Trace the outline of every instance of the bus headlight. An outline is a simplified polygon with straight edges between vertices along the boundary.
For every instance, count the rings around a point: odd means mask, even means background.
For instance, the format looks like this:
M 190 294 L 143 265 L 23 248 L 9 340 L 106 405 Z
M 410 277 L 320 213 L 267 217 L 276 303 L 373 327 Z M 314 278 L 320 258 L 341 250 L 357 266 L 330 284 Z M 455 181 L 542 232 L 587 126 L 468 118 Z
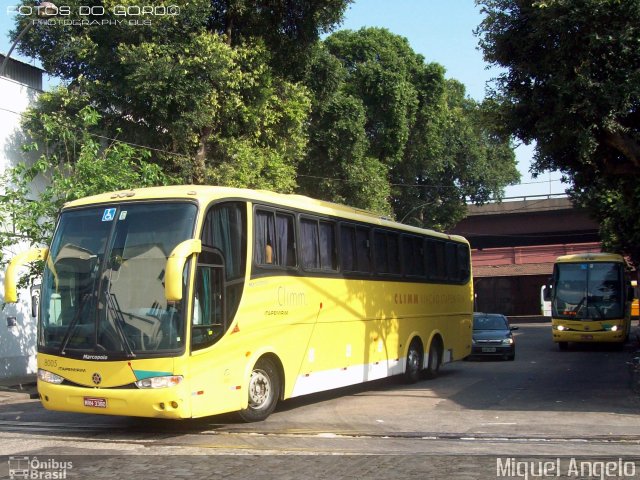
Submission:
M 616 325 L 612 326 L 604 325 L 605 330 L 615 332 L 621 329 L 620 328 L 620 327 Z
M 61 384 L 64 380 L 64 378 L 58 375 L 48 371 L 42 369 L 38 369 L 38 379 L 44 382 L 48 383 L 57 384 Z
M 135 384 L 138 388 L 145 389 L 170 388 L 171 387 L 176 386 L 182 382 L 184 376 L 162 376 L 158 377 L 153 377 L 140 380 L 135 382 Z
M 566 327 L 562 325 L 558 325 L 557 327 L 556 325 L 556 329 L 560 331 L 563 331 L 568 330 L 568 327 Z

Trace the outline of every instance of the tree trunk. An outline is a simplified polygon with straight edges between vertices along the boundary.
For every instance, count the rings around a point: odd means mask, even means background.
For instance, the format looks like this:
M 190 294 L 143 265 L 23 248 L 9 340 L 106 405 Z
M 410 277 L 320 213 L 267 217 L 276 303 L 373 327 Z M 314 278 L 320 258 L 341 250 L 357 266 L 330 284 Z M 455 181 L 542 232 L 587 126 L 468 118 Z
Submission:
M 226 24 L 225 32 L 226 38 L 226 42 L 228 46 L 232 46 L 232 42 L 233 24 L 233 18 L 230 13 L 229 15 L 228 13 Z
M 206 168 L 207 146 L 207 142 L 212 132 L 212 127 L 206 127 L 201 131 L 199 147 L 194 158 L 194 168 L 192 180 L 193 184 L 204 184 L 206 179 Z
M 636 174 L 640 173 L 640 146 L 636 140 L 630 136 L 617 132 L 606 131 L 604 134 L 604 143 L 618 152 L 626 158 L 627 162 L 615 165 L 607 165 L 613 174 L 623 175 L 626 174 Z

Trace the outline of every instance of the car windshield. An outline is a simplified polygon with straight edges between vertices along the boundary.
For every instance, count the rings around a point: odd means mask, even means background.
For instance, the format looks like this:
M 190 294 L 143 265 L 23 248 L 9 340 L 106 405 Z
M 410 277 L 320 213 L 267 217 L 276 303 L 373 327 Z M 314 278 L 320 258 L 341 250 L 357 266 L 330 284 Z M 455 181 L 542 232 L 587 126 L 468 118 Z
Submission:
M 51 246 L 43 278 L 42 303 L 38 344 L 40 351 L 84 358 L 98 354 L 105 358 L 120 357 L 136 357 L 183 349 L 185 332 L 181 302 L 167 302 L 164 293 L 164 270 L 168 256 L 176 245 L 192 236 L 197 208 L 191 203 L 131 203 L 70 210 L 62 213 Z
M 501 330 L 508 329 L 508 325 L 506 319 L 501 315 L 485 315 L 481 316 L 474 316 L 474 323 L 473 330 Z

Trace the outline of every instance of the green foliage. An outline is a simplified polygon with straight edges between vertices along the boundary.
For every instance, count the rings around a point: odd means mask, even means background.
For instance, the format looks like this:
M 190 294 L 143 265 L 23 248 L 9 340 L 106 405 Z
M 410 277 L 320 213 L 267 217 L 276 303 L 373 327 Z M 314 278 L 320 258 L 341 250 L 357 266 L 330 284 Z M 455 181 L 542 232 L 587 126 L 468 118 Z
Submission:
M 538 174 L 548 169 L 560 169 L 573 183 L 572 196 L 578 202 L 589 207 L 601 224 L 605 245 L 616 245 L 618 250 L 631 253 L 638 235 L 638 224 L 629 221 L 632 216 L 638 217 L 636 188 L 627 184 L 627 175 L 637 176 L 640 172 L 640 7 L 640 0 L 548 0 L 543 2 L 515 0 L 484 0 L 479 2 L 485 17 L 477 32 L 486 60 L 507 69 L 497 79 L 496 89 L 493 93 L 494 108 L 508 133 L 512 133 L 526 143 L 536 141 L 536 155 L 532 170 Z M 617 208 L 609 208 L 614 197 Z M 640 261 L 640 256 L 634 255 L 634 261 Z
M 349 0 L 289 0 L 262 2 L 193 0 L 179 3 L 179 15 L 135 17 L 136 25 L 129 23 L 132 18 L 118 17 L 80 17 L 80 7 L 140 6 L 135 0 L 68 0 L 63 5 L 72 13 L 60 21 L 35 24 L 18 46 L 23 53 L 39 59 L 46 71 L 62 80 L 62 87 L 41 96 L 23 124 L 33 140 L 31 156 L 39 157 L 6 172 L 0 181 L 5 192 L 0 209 L 4 233 L 0 238 L 0 246 L 14 244 L 22 237 L 34 244 L 47 244 L 57 212 L 67 200 L 112 190 L 180 182 L 213 183 L 290 192 L 296 188 L 296 168 L 307 147 L 307 120 L 311 102 L 308 89 L 294 81 L 311 47 L 340 20 Z M 19 16 L 13 34 L 14 39 L 33 18 Z M 153 2 L 154 6 L 174 6 L 175 2 Z M 36 5 L 38 0 L 26 0 L 23 5 Z
M 576 188 L 572 191 L 572 197 L 575 203 L 590 210 L 594 216 L 600 220 L 600 229 L 604 251 L 623 252 L 628 255 L 634 260 L 640 259 L 640 230 L 637 226 L 638 220 L 638 211 L 637 206 L 640 201 L 640 186 L 635 177 L 626 177 L 618 179 L 615 186 L 603 185 L 602 178 L 587 188 L 580 189 Z
M 75 199 L 108 191 L 168 184 L 177 181 L 162 172 L 159 166 L 148 162 L 149 152 L 113 140 L 107 143 L 91 131 L 99 121 L 101 116 L 91 106 L 83 106 L 72 119 L 61 111 L 46 113 L 42 110 L 33 111 L 25 121 L 28 135 L 41 134 L 43 142 L 24 145 L 25 152 L 37 156 L 35 161 L 22 163 L 5 171 L 0 177 L 0 189 L 5 192 L 0 198 L 0 216 L 3 220 L 3 228 L 0 234 L 0 247 L 11 245 L 20 238 L 24 238 L 34 245 L 48 245 L 58 212 L 64 203 Z M 52 102 L 62 99 L 58 92 L 41 94 L 41 104 L 50 107 Z M 66 96 L 69 104 L 73 103 L 70 97 Z M 36 199 L 33 191 L 39 191 Z
M 465 97 L 464 87 L 458 82 L 445 80 L 443 68 L 439 64 L 428 63 L 411 49 L 406 39 L 382 29 L 370 28 L 356 32 L 344 31 L 335 33 L 315 49 L 309 63 L 305 83 L 315 93 L 311 118 L 309 151 L 299 170 L 301 191 L 310 195 L 377 211 L 417 225 L 445 229 L 453 225 L 465 215 L 467 200 L 479 203 L 501 196 L 504 186 L 519 179 L 508 137 L 495 134 L 482 106 Z
M 304 61 L 306 52 L 322 32 L 328 31 L 341 16 L 348 1 L 338 0 L 269 2 L 268 8 L 258 2 L 194 0 L 180 4 L 179 16 L 155 16 L 145 25 L 114 24 L 68 25 L 64 23 L 36 25 L 20 46 L 23 52 L 39 58 L 47 70 L 65 80 L 67 89 L 88 99 L 101 114 L 100 128 L 124 141 L 153 147 L 149 161 L 159 165 L 168 173 L 182 177 L 186 182 L 252 186 L 257 185 L 279 191 L 290 191 L 295 187 L 294 172 L 307 142 L 306 122 L 310 101 L 307 89 L 288 79 L 296 76 L 294 63 Z M 241 172 L 253 170 L 252 155 L 258 163 L 277 171 L 257 181 Z M 65 3 L 75 15 L 79 6 L 96 3 L 83 0 L 71 0 Z M 136 5 L 140 2 L 104 0 L 101 4 L 108 9 L 116 5 Z M 288 71 L 282 66 L 292 54 L 296 57 Z M 29 19 L 23 17 L 15 32 Z
M 113 189 L 181 181 L 299 192 L 387 214 L 420 225 L 447 229 L 464 215 L 466 201 L 485 202 L 490 196 L 499 197 L 504 186 L 518 179 L 508 137 L 497 135 L 483 105 L 466 98 L 462 85 L 444 78 L 444 69 L 416 54 L 405 39 L 382 29 L 338 32 L 320 43 L 319 35 L 330 31 L 343 14 L 349 0 L 275 0 L 251 2 L 244 0 L 195 0 L 181 3 L 179 16 L 159 16 L 139 25 L 60 22 L 50 25 L 36 25 L 20 45 L 22 52 L 40 59 L 46 70 L 63 79 L 63 87 L 42 97 L 26 123 L 42 157 L 33 167 L 17 170 L 6 182 L 26 186 L 36 171 L 46 175 L 53 189 L 43 191 L 49 219 L 66 199 Z M 79 5 L 138 5 L 134 0 L 70 0 L 64 4 L 77 13 Z M 18 20 L 14 37 L 30 19 L 24 17 Z M 34 226 L 23 225 L 25 234 L 38 235 Z
M 351 0 L 241 0 L 213 0 L 208 20 L 208 27 L 221 34 L 225 34 L 230 44 L 235 46 L 260 40 L 272 54 L 270 65 L 277 71 L 282 73 L 286 78 L 298 80 L 304 69 L 309 51 L 319 39 L 321 34 L 328 33 L 340 22 L 347 7 Z

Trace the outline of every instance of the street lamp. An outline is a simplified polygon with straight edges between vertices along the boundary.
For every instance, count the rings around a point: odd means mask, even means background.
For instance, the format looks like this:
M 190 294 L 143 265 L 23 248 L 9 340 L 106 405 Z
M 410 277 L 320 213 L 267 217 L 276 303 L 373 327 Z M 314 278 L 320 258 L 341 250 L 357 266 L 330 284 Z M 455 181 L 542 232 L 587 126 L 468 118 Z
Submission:
M 16 46 L 34 25 L 34 21 L 32 20 L 24 27 L 16 39 L 11 46 L 0 67 L 0 76 L 4 77 L 7 65 L 12 52 Z M 37 15 L 41 17 L 45 17 L 54 16 L 57 14 L 57 7 L 52 2 L 48 2 L 44 1 L 46 2 L 41 2 L 37 9 Z
M 411 209 L 400 221 L 400 223 L 404 223 L 405 220 L 415 211 L 426 206 L 435 205 L 440 205 L 443 201 L 439 198 L 432 201 L 420 204 Z

